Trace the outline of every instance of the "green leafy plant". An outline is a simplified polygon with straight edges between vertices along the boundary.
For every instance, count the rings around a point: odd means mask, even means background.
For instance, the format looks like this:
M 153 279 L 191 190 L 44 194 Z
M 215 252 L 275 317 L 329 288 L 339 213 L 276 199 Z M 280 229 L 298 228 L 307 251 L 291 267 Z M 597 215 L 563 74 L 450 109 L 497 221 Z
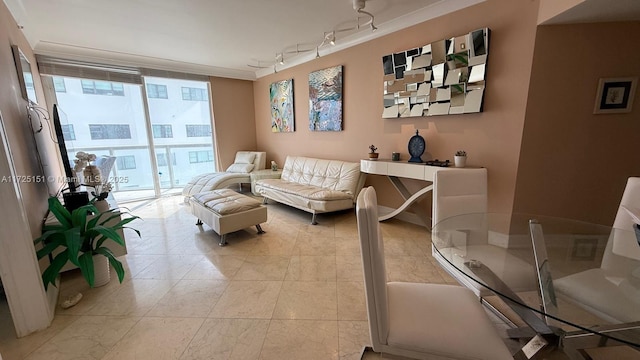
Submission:
M 462 150 L 458 150 L 457 152 L 456 150 L 455 156 L 464 156 L 468 155 L 466 153 L 466 151 Z
M 371 145 L 369 146 L 370 152 L 371 153 L 375 153 L 377 149 L 378 148 L 374 146 L 376 145 Z
M 99 255 L 105 256 L 118 275 L 118 280 L 122 283 L 125 273 L 122 263 L 116 258 L 110 249 L 104 246 L 105 241 L 110 240 L 124 247 L 124 240 L 117 231 L 128 227 L 124 226 L 139 217 L 114 209 L 100 213 L 93 204 L 84 205 L 70 212 L 62 205 L 57 197 L 50 197 L 48 201 L 49 209 L 60 223 L 55 225 L 45 225 L 41 236 L 34 240 L 35 244 L 42 243 L 42 248 L 37 251 L 38 260 L 49 255 L 52 261 L 42 274 L 45 290 L 50 282 L 54 287 L 56 278 L 66 263 L 70 262 L 78 267 L 88 284 L 93 288 L 94 282 L 94 270 L 93 255 Z M 91 213 L 96 214 L 91 218 L 87 216 Z M 124 214 L 130 215 L 129 217 L 121 218 Z M 133 229 L 137 233 L 140 237 L 140 231 Z

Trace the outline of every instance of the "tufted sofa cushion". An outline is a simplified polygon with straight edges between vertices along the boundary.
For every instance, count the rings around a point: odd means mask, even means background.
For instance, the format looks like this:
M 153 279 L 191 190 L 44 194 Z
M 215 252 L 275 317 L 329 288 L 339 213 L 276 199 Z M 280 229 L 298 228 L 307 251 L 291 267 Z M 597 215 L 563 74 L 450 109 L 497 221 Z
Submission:
M 312 213 L 312 224 L 315 224 L 315 214 L 343 210 L 353 208 L 358 194 L 364 185 L 365 174 L 361 173 L 359 163 L 303 157 L 288 156 L 285 161 L 280 179 L 261 179 L 255 182 L 255 190 L 266 199 L 270 199 Z
M 302 185 L 309 185 L 320 188 L 344 192 L 355 198 L 358 183 L 361 176 L 360 169 L 360 165 L 357 163 L 346 162 L 337 160 L 329 160 L 301 157 L 296 157 L 288 156 L 285 162 L 282 172 L 281 180 Z M 327 195 L 332 194 L 327 191 Z
M 232 190 L 228 189 L 219 189 L 221 190 L 216 190 L 204 192 L 193 195 L 193 200 L 199 203 L 221 215 L 233 214 L 243 212 L 260 206 L 261 205 L 259 201 L 249 197 L 239 194 Z

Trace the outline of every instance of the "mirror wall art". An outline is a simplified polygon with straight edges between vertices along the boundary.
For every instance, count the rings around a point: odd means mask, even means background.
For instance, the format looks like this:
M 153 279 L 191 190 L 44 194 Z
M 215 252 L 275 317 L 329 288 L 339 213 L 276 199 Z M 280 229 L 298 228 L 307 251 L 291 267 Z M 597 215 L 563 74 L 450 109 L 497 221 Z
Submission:
M 397 53 L 387 55 L 382 58 L 384 71 L 383 118 L 414 117 L 482 112 L 486 75 L 486 67 L 488 55 L 490 29 L 482 28 L 469 33 L 438 41 L 416 48 Z

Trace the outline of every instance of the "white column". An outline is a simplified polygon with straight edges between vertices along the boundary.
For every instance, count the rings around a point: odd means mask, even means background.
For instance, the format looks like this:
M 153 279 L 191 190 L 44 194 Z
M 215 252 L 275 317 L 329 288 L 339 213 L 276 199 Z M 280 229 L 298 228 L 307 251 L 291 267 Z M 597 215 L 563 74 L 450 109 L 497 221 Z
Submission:
M 19 186 L 14 182 L 2 182 L 0 186 L 0 238 L 0 274 L 11 312 L 17 336 L 21 337 L 49 326 L 53 317 L 48 298 L 42 283 L 40 269 L 37 258 Z M 16 175 L 12 157 L 9 149 L 1 112 L 0 114 L 0 180 L 3 176 L 10 178 Z

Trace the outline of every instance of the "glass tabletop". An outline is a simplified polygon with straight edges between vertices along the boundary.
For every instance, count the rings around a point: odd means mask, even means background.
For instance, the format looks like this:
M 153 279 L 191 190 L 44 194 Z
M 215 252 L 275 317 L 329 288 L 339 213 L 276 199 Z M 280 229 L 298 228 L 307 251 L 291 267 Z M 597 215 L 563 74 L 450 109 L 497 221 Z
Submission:
M 456 216 L 444 219 L 434 226 L 431 235 L 434 255 L 441 265 L 464 284 L 481 296 L 498 295 L 537 333 L 548 331 L 567 333 L 579 331 L 601 335 L 634 346 L 640 346 L 640 261 L 640 245 L 632 228 L 622 229 L 566 219 L 526 214 L 480 213 Z M 623 327 L 633 329 L 622 332 Z

